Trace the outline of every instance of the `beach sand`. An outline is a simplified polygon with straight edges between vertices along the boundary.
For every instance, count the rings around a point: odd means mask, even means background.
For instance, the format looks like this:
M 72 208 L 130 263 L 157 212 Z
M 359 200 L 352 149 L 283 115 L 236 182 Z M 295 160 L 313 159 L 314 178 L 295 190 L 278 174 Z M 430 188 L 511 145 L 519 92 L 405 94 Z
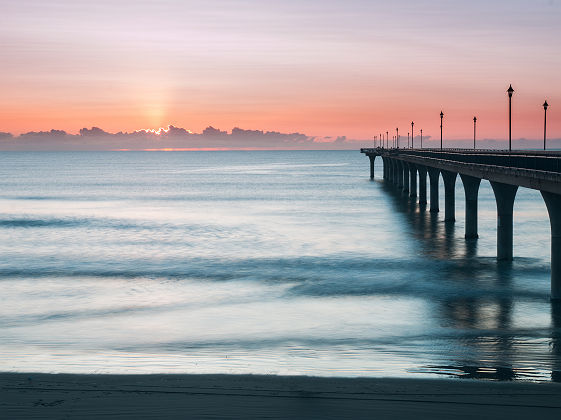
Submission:
M 1 373 L 0 378 L 0 419 L 55 419 L 78 418 L 82 419 L 107 418 L 132 419 L 159 418 L 261 418 L 360 419 L 364 418 L 397 419 L 421 418 L 440 419 L 462 418 L 499 419 L 561 418 L 561 384 L 547 383 L 474 381 L 470 380 L 358 378 L 324 378 L 291 376 L 226 375 L 95 375 Z

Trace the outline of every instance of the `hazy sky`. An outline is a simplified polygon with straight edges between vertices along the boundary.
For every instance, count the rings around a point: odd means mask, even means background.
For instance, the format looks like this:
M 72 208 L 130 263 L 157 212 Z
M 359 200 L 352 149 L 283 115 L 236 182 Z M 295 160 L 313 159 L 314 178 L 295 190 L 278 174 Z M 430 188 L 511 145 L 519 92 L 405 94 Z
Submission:
M 97 126 L 112 132 L 173 125 L 199 132 L 209 125 L 229 130 L 233 127 L 303 133 L 313 136 L 339 136 L 365 139 L 388 129 L 391 137 L 397 126 L 405 137 L 412 121 L 428 135 L 439 136 L 439 113 L 442 108 L 445 114 L 445 136 L 451 139 L 471 138 L 474 114 L 478 116 L 478 131 L 480 138 L 505 138 L 507 134 L 507 84 L 514 84 L 513 136 L 540 139 L 543 135 L 543 102 L 546 97 L 551 106 L 548 112 L 549 136 L 561 138 L 561 0 L 472 0 L 468 1 L 420 0 L 304 0 L 262 1 L 250 0 L 160 1 L 134 0 L 0 0 L 0 130 L 16 134 L 33 130 L 63 129 L 75 133 L 82 127 Z

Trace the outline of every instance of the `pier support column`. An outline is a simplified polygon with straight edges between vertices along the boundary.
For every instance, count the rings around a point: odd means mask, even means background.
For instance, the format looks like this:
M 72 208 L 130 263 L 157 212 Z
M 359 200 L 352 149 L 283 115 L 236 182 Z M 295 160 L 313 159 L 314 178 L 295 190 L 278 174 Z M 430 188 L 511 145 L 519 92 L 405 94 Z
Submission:
M 440 173 L 439 169 L 433 168 L 428 168 L 427 170 L 429 175 L 430 185 L 430 212 L 439 212 L 439 175 Z
M 389 173 L 387 169 L 387 160 L 385 157 L 381 156 L 381 157 L 383 164 L 383 179 L 387 180 L 389 177 Z
M 481 180 L 482 179 L 462 174 L 460 174 L 463 183 L 465 195 L 465 239 L 473 239 L 478 238 L 478 192 Z
M 409 190 L 410 192 L 409 196 L 413 198 L 417 198 L 417 170 L 416 165 L 411 163 L 407 163 L 409 169 L 410 175 L 410 186 Z
M 402 190 L 405 194 L 409 192 L 409 170 L 408 166 L 406 162 L 401 161 L 403 173 L 403 183 Z
M 417 167 L 419 174 L 419 203 L 421 206 L 427 204 L 427 195 L 426 182 L 427 170 L 425 166 L 419 166 L 421 165 L 417 166 Z
M 370 179 L 374 179 L 374 169 L 375 155 L 369 155 L 370 165 Z
M 394 175 L 394 185 L 398 186 L 399 184 L 401 170 L 399 164 L 397 160 L 393 159 L 392 160 Z
M 550 220 L 551 232 L 551 299 L 554 300 L 561 301 L 561 195 L 547 192 L 541 191 L 542 196 L 546 204 L 548 211 Z
M 445 216 L 444 220 L 448 222 L 455 222 L 455 186 L 457 175 L 457 173 L 448 171 L 442 171 L 445 189 Z
M 396 167 L 397 171 L 397 183 L 396 185 L 398 189 L 402 189 L 403 185 L 403 175 L 402 162 L 398 160 L 395 160 Z
M 513 206 L 518 186 L 495 182 L 491 182 L 495 197 L 497 206 L 497 260 L 513 260 Z

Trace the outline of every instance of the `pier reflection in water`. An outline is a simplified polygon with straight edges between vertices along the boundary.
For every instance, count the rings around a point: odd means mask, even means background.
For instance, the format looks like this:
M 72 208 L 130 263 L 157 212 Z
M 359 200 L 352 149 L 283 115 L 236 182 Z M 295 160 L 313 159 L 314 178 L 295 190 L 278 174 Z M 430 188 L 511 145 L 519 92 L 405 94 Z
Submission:
M 427 206 L 416 203 L 416 199 L 382 182 L 383 189 L 391 198 L 393 210 L 404 218 L 411 227 L 410 232 L 412 239 L 419 242 L 417 249 L 421 255 L 435 261 L 446 261 L 451 263 L 442 274 L 448 282 L 454 282 L 458 287 L 458 295 L 445 292 L 434 297 L 433 316 L 450 332 L 444 337 L 440 336 L 434 337 L 435 342 L 450 347 L 450 364 L 421 366 L 415 372 L 437 374 L 451 377 L 508 381 L 518 379 L 541 379 L 550 375 L 552 381 L 561 383 L 561 304 L 528 294 L 522 299 L 512 283 L 517 271 L 513 261 L 498 261 L 494 258 L 478 256 L 478 239 L 463 239 L 455 223 L 443 221 L 440 213 L 428 211 Z M 527 305 L 527 299 L 534 303 L 551 305 L 551 320 L 549 340 L 541 338 L 541 334 L 533 334 L 532 328 L 512 321 L 516 305 Z M 551 360 L 551 372 L 544 372 L 541 364 L 538 368 L 535 360 Z

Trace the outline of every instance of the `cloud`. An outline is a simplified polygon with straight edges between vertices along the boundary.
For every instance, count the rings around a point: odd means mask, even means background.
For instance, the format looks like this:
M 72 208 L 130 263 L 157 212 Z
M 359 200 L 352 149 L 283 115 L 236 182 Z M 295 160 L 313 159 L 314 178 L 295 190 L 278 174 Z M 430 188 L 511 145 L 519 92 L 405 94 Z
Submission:
M 112 134 L 110 133 L 105 131 L 100 128 L 96 127 L 92 127 L 91 129 L 83 128 L 79 130 L 79 132 L 80 136 L 85 137 L 98 137 L 109 136 Z
M 63 130 L 57 130 L 53 129 L 49 131 L 32 132 L 34 131 L 22 134 L 17 138 L 21 139 L 25 139 L 46 138 L 63 138 L 67 136 L 67 133 Z
M 209 126 L 203 130 L 202 135 L 207 137 L 222 136 L 226 136 L 229 134 L 225 131 L 222 131 L 211 126 Z

